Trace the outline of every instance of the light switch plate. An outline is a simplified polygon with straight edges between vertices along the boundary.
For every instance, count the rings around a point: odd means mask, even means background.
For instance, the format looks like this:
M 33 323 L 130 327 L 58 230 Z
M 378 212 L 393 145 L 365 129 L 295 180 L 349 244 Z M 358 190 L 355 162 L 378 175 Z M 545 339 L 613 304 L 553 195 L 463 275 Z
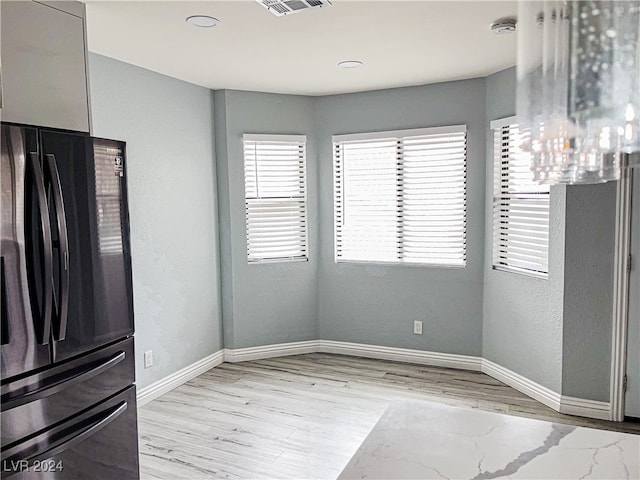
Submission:
M 150 368 L 153 364 L 153 354 L 152 349 L 148 351 L 144 352 L 144 367 L 146 368 Z

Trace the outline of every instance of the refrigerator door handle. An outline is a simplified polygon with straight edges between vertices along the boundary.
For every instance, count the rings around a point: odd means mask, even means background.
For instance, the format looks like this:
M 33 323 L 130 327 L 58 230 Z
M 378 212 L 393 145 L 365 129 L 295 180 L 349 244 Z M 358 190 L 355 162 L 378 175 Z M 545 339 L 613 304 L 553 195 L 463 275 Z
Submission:
M 75 371 L 68 372 L 64 375 L 54 376 L 48 381 L 39 382 L 2 395 L 1 399 L 2 407 L 2 411 L 6 411 L 24 404 L 45 398 L 67 389 L 77 384 L 88 380 L 115 366 L 126 358 L 126 351 L 120 351 L 107 359 L 94 362 Z
M 54 339 L 59 341 L 65 339 L 66 333 L 69 302 L 70 280 L 69 263 L 68 259 L 69 253 L 69 242 L 66 219 L 66 214 L 60 179 L 56 160 L 54 154 L 46 154 L 47 162 L 52 188 L 53 200 L 56 216 L 59 244 L 59 256 L 58 260 L 59 264 L 60 280 L 60 298 L 57 304 L 57 324 L 53 324 L 54 332 Z
M 0 256 L 0 299 L 1 321 L 0 343 L 3 345 L 10 344 L 9 318 L 7 301 L 8 299 L 5 270 L 4 261 L 5 263 L 4 256 Z
M 53 296 L 53 270 L 52 235 L 46 196 L 46 191 L 44 185 L 44 177 L 37 153 L 31 152 L 29 156 L 30 158 L 30 164 L 34 177 L 34 185 L 36 189 L 42 232 L 42 240 L 44 265 L 43 280 L 44 284 L 43 297 L 42 324 L 40 330 L 36 329 L 37 342 L 42 345 L 48 345 L 51 328 L 51 320 Z
M 71 448 L 97 433 L 115 420 L 127 410 L 128 404 L 125 400 L 113 407 L 69 426 L 64 424 L 45 432 L 17 445 L 3 453 L 2 459 L 3 473 L 20 467 L 25 460 L 30 464 L 36 461 L 48 459 Z

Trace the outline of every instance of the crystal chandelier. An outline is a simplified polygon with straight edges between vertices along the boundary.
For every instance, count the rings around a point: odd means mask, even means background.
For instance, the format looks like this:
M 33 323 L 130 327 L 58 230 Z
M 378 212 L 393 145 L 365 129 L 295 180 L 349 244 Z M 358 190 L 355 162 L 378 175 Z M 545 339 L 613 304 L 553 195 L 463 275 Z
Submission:
M 518 4 L 517 111 L 521 130 L 524 134 L 522 149 L 531 153 L 533 178 L 540 183 L 598 183 L 618 179 L 622 168 L 640 164 L 640 1 L 522 1 Z

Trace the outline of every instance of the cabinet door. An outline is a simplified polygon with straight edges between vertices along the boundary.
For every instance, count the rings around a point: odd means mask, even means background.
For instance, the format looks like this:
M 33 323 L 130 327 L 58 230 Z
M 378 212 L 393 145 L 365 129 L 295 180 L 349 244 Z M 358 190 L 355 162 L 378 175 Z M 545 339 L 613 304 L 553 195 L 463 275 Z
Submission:
M 3 100 L 2 121 L 32 125 L 53 127 L 77 131 L 89 131 L 88 91 L 87 87 L 84 19 L 47 5 L 31 1 L 1 1 L 0 5 L 1 11 L 1 43 Z

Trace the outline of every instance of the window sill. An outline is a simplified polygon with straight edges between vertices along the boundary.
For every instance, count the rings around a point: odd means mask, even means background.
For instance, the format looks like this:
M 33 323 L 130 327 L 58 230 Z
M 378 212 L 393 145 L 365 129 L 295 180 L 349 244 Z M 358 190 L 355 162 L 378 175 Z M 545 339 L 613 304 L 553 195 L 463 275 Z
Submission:
M 443 264 L 400 262 L 383 262 L 373 261 L 355 260 L 335 259 L 333 263 L 340 264 L 350 264 L 370 266 L 382 266 L 386 267 L 391 266 L 396 266 L 400 267 L 404 266 L 411 267 L 436 268 L 449 269 L 462 269 L 466 268 L 466 263 L 461 265 Z
M 501 266 L 497 266 L 493 265 L 492 268 L 495 271 L 510 273 L 519 275 L 524 276 L 536 278 L 544 280 L 548 280 L 549 275 L 546 273 L 539 272 L 511 267 Z
M 308 262 L 308 257 L 286 257 L 284 258 L 276 258 L 253 260 L 248 260 L 249 265 L 271 264 L 278 263 L 291 263 L 304 262 Z

